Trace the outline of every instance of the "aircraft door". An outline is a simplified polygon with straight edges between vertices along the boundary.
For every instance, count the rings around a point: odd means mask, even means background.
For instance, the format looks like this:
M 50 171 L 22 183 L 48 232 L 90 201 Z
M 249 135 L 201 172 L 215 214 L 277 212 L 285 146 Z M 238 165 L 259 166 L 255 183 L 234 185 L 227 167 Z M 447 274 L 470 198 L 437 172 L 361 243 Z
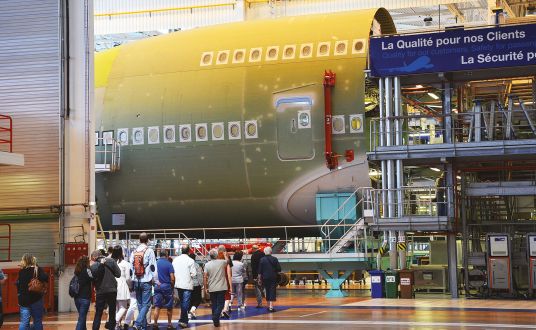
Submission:
M 311 111 L 312 107 L 312 102 L 310 98 L 285 98 L 277 101 L 276 105 L 277 127 L 278 153 L 278 157 L 282 160 L 303 160 L 312 159 L 315 154 L 313 142 L 312 125 L 311 121 L 312 119 Z

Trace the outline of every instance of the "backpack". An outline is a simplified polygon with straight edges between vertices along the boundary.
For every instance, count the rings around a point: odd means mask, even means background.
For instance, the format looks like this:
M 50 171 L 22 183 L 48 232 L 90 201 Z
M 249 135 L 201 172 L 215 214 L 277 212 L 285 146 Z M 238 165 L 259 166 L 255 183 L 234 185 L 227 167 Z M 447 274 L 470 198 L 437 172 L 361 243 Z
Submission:
M 144 276 L 145 275 L 145 271 L 144 256 L 147 249 L 147 248 L 142 251 L 138 251 L 134 253 L 133 260 L 134 275 L 139 278 Z
M 77 275 L 74 275 L 71 280 L 69 284 L 69 293 L 70 297 L 74 298 L 78 296 L 80 287 L 79 281 Z

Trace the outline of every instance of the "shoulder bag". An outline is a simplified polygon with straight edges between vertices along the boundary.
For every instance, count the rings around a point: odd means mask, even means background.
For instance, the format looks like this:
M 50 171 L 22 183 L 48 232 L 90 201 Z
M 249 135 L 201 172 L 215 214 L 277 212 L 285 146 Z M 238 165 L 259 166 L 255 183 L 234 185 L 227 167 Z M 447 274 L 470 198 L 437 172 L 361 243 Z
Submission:
M 36 265 L 34 268 L 34 276 L 30 281 L 28 285 L 28 291 L 32 293 L 35 293 L 43 295 L 47 292 L 47 287 L 46 283 L 38 279 L 38 268 Z

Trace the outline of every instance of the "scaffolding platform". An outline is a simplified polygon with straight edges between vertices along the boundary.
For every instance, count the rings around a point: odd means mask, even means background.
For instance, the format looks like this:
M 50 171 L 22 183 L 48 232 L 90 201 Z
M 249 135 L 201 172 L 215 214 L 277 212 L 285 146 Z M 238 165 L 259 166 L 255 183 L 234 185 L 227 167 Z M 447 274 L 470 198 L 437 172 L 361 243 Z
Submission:
M 536 154 L 536 139 L 525 139 L 523 140 L 504 140 L 473 142 L 447 143 L 418 145 L 380 146 L 376 147 L 373 151 L 367 153 L 367 157 L 369 161 L 397 160 L 410 161 L 417 163 L 419 160 L 428 163 L 432 160 L 440 161 L 442 159 L 462 157 L 464 161 L 473 160 L 477 160 L 480 158 L 493 156 L 496 160 L 504 157 L 511 160 L 513 156 L 525 156 L 529 154 Z

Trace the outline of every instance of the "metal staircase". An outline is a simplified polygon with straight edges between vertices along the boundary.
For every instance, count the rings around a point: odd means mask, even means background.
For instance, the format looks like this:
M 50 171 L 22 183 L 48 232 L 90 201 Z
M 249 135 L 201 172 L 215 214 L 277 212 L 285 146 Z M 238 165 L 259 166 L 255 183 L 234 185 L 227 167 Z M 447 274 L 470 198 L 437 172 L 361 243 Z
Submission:
M 321 227 L 321 231 L 323 238 L 327 240 L 329 247 L 325 253 L 331 254 L 344 252 L 353 244 L 356 253 L 358 246 L 358 242 L 362 236 L 366 236 L 367 223 L 364 218 L 372 215 L 372 196 L 371 192 L 372 188 L 366 187 L 359 187 L 348 197 Z M 337 220 L 337 216 L 353 198 L 360 198 L 355 205 L 345 212 L 341 220 Z M 355 223 L 347 224 L 348 216 L 355 211 L 360 217 Z M 335 235 L 342 232 L 341 236 L 335 239 Z

